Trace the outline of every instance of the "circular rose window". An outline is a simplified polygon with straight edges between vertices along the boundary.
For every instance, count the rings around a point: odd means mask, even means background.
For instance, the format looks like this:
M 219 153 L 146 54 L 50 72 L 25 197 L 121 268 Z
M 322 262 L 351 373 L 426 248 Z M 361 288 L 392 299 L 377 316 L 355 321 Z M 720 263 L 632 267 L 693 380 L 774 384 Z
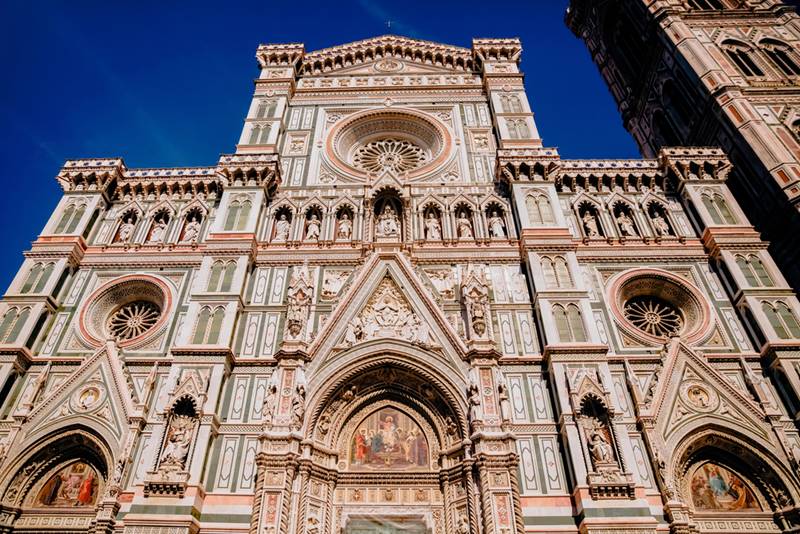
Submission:
M 387 171 L 414 177 L 439 169 L 450 158 L 452 138 L 446 127 L 434 119 L 420 112 L 412 110 L 382 109 L 358 113 L 346 118 L 335 125 L 329 134 L 326 153 L 331 163 L 348 174 L 363 177 L 374 176 Z
M 614 278 L 609 288 L 609 300 L 612 312 L 623 329 L 634 338 L 647 343 L 656 343 L 673 336 L 678 336 L 688 341 L 696 341 L 708 333 L 710 324 L 710 309 L 700 291 L 685 280 L 668 272 L 655 269 L 634 269 L 623 273 Z
M 120 346 L 125 347 L 137 346 L 162 330 L 170 310 L 172 301 L 170 289 L 166 283 L 158 278 L 146 275 L 127 275 L 109 282 L 97 289 L 89 298 L 80 315 L 80 332 L 94 346 L 99 346 L 107 339 L 115 339 Z

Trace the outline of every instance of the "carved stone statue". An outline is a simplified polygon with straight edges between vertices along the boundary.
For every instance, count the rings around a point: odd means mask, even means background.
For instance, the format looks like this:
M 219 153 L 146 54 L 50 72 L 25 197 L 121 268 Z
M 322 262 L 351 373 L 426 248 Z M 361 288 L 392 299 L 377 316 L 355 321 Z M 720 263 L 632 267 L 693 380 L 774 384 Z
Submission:
M 134 232 L 135 226 L 131 217 L 130 217 L 120 225 L 118 236 L 118 242 L 129 242 L 132 237 Z
M 307 223 L 306 228 L 306 241 L 315 241 L 319 240 L 321 228 L 320 223 L 315 213 L 312 213 Z
M 621 232 L 623 236 L 637 236 L 638 234 L 636 230 L 632 220 L 625 212 L 621 212 L 617 219 L 616 219 L 619 226 Z
M 400 230 L 400 221 L 393 207 L 387 204 L 383 209 L 377 220 L 376 231 L 377 236 L 382 237 L 395 237 L 399 236 Z
M 429 212 L 429 213 L 425 221 L 425 236 L 428 241 L 437 241 L 441 240 L 442 236 L 441 229 L 441 225 L 437 216 L 433 212 Z
M 491 237 L 496 238 L 502 238 L 506 236 L 505 224 L 503 220 L 499 215 L 497 211 L 493 211 L 491 216 L 488 221 L 488 224 Z
M 654 228 L 659 236 L 666 236 L 671 235 L 670 227 L 665 218 L 658 213 L 655 213 L 652 218 L 652 221 Z
M 361 341 L 364 336 L 364 332 L 362 322 L 360 317 L 355 317 L 347 324 L 347 329 L 345 333 L 345 342 L 349 347 Z
M 595 464 L 605 464 L 614 463 L 614 458 L 612 449 L 606 437 L 601 424 L 598 423 L 589 429 L 588 436 L 588 445 L 590 453 Z
M 484 339 L 488 336 L 489 330 L 489 309 L 488 311 L 489 299 L 488 286 L 481 269 L 477 269 L 470 268 L 467 275 L 462 282 L 462 286 L 461 290 L 472 338 Z
M 186 416 L 176 415 L 172 417 L 168 431 L 168 436 L 160 459 L 159 466 L 160 470 L 184 470 L 186 466 L 186 462 L 191 445 L 192 436 L 195 422 L 194 418 Z
M 199 237 L 200 229 L 201 225 L 196 216 L 193 216 L 191 220 L 187 222 L 184 231 L 181 243 L 189 243 L 197 241 Z
M 462 516 L 458 524 L 457 530 L 457 534 L 470 534 L 470 528 L 469 523 L 466 516 Z
M 290 223 L 287 218 L 286 214 L 281 214 L 278 220 L 275 225 L 276 231 L 274 241 L 284 241 L 288 240 L 289 236 L 290 227 Z
M 269 429 L 272 427 L 277 400 L 277 385 L 271 382 L 268 386 L 262 405 L 262 418 L 265 428 Z
M 471 382 L 468 389 L 469 419 L 470 424 L 473 425 L 482 420 L 480 391 L 476 383 Z
M 587 210 L 582 218 L 583 224 L 588 237 L 599 237 L 600 235 L 597 219 L 591 212 Z
M 286 336 L 290 339 L 299 339 L 306 325 L 311 304 L 312 296 L 312 283 L 307 264 L 295 268 L 289 284 L 289 288 L 287 292 L 287 311 Z
M 508 392 L 507 386 L 501 382 L 498 386 L 498 396 L 500 408 L 501 421 L 506 422 L 510 422 L 512 417 L 512 409 L 509 397 Z
M 164 236 L 167 226 L 163 219 L 159 219 L 154 222 L 151 232 L 149 240 L 152 243 L 163 243 Z
M 472 228 L 472 224 L 469 218 L 467 216 L 465 211 L 461 211 L 458 216 L 457 221 L 456 219 L 457 234 L 459 238 L 471 238 L 474 236 Z
M 302 426 L 305 414 L 306 392 L 303 384 L 298 384 L 295 389 L 295 393 L 292 399 L 291 411 L 292 409 L 291 418 L 291 426 L 292 430 L 299 430 Z
M 344 212 L 339 220 L 337 229 L 336 238 L 337 240 L 348 241 L 352 238 L 352 223 L 349 219 L 348 213 Z

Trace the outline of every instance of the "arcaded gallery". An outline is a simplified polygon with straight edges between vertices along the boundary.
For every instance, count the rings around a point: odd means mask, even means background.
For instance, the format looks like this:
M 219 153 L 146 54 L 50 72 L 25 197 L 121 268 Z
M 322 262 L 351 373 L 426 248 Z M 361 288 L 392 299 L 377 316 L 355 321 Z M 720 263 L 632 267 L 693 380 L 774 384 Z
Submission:
M 766 240 L 753 226 L 767 214 L 796 212 L 797 198 L 778 176 L 800 176 L 800 67 L 800 17 L 776 0 L 573 0 L 565 21 L 590 50 L 645 158 L 634 160 L 569 160 L 542 143 L 519 68 L 523 45 L 515 38 L 474 39 L 470 48 L 387 35 L 310 52 L 299 43 L 259 45 L 254 95 L 234 150 L 209 167 L 128 168 L 122 158 L 68 160 L 56 174 L 64 196 L 33 243 L 0 305 L 0 533 L 237 534 L 671 534 L 800 532 L 800 304 L 795 296 L 798 241 Z M 750 207 L 748 188 L 768 190 L 771 207 Z

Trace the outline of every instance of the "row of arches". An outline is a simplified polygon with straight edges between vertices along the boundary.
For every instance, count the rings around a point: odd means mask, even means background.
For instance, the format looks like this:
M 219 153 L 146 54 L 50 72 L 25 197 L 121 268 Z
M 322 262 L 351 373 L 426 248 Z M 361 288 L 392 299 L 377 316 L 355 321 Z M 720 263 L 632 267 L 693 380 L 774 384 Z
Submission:
M 205 209 L 200 206 L 193 206 L 183 210 L 185 214 L 179 218 L 172 209 L 165 207 L 154 209 L 148 216 L 143 217 L 138 208 L 133 207 L 123 211 L 117 220 L 112 234 L 111 243 L 131 243 L 135 241 L 140 229 L 140 223 L 145 224 L 146 228 L 142 239 L 142 243 L 153 244 L 162 244 L 172 241 L 179 243 L 193 243 L 199 240 L 203 222 L 205 217 Z
M 581 229 L 581 233 L 585 238 L 638 237 L 643 237 L 651 235 L 658 237 L 674 236 L 679 235 L 676 229 L 676 224 L 666 204 L 655 198 L 647 199 L 641 204 L 642 214 L 638 211 L 633 203 L 622 198 L 611 199 L 605 203 L 607 210 L 603 209 L 603 205 L 593 199 L 585 196 L 576 200 L 573 205 L 574 210 Z

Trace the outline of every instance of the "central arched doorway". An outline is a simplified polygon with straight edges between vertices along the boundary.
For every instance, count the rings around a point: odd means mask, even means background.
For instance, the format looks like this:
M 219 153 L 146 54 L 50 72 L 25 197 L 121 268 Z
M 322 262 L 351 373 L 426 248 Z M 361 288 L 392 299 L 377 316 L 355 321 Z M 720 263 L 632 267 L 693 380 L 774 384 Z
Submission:
M 386 356 L 361 365 L 349 372 L 338 374 L 319 396 L 309 431 L 314 450 L 305 492 L 302 496 L 306 510 L 301 510 L 307 526 L 320 526 L 319 532 L 339 532 L 347 534 L 434 534 L 456 531 L 456 525 L 475 516 L 475 500 L 469 497 L 474 483 L 471 465 L 464 461 L 470 455 L 464 443 L 466 423 L 462 408 L 440 379 L 406 361 Z M 328 494 L 318 490 L 326 481 L 330 481 Z

